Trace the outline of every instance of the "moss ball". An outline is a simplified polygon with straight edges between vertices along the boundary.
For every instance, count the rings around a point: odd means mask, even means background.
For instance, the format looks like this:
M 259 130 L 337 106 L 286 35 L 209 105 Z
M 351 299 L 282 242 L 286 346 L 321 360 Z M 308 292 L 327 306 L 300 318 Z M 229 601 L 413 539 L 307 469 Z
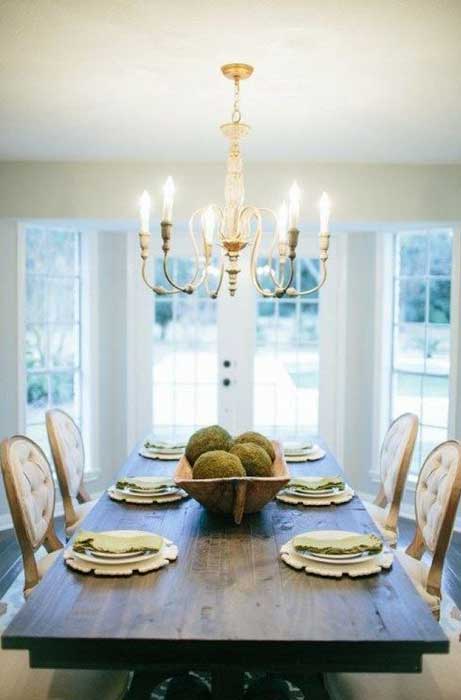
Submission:
M 257 432 L 252 431 L 248 431 L 240 435 L 234 440 L 234 444 L 247 443 L 252 443 L 258 445 L 264 449 L 269 456 L 272 463 L 275 459 L 275 453 L 273 445 L 266 437 L 261 434 Z
M 220 450 L 229 451 L 232 445 L 232 439 L 229 433 L 224 429 L 216 424 L 215 425 L 200 429 L 194 433 L 190 437 L 186 447 L 185 453 L 189 463 L 193 466 L 198 458 L 203 454 L 210 451 Z
M 193 479 L 209 479 L 218 478 L 239 477 L 246 476 L 245 470 L 238 456 L 222 450 L 214 450 L 202 454 L 196 461 L 193 470 Z
M 240 460 L 248 476 L 263 477 L 267 477 L 272 475 L 272 462 L 266 451 L 260 446 L 255 443 L 237 443 L 231 450 L 231 454 L 236 455 Z

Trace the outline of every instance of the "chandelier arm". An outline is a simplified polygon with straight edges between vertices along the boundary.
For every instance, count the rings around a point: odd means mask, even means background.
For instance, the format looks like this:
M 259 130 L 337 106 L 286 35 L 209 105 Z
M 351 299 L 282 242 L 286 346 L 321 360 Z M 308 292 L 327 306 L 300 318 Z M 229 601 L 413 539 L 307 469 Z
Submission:
M 316 292 L 321 288 L 326 281 L 327 277 L 327 260 L 320 260 L 321 270 L 321 274 L 320 279 L 317 285 L 316 285 L 310 289 L 302 291 L 299 291 L 294 288 L 291 289 L 295 290 L 288 296 L 306 296 Z
M 162 286 L 157 286 L 148 281 L 147 264 L 149 256 L 149 246 L 150 234 L 146 232 L 141 232 L 139 236 L 141 251 L 141 257 L 142 261 L 141 270 L 141 275 L 144 282 L 151 291 L 158 295 L 168 295 L 177 293 L 177 290 L 168 290 Z
M 171 286 L 176 290 L 184 293 L 191 294 L 197 290 L 202 285 L 205 278 L 205 269 L 201 270 L 199 249 L 193 231 L 193 221 L 196 215 L 202 212 L 202 209 L 197 209 L 192 215 L 189 221 L 189 234 L 193 245 L 195 261 L 195 271 L 194 275 L 189 283 L 183 286 L 176 283 L 173 279 L 168 269 L 168 256 L 170 248 L 169 244 L 171 237 L 171 225 L 165 225 L 162 221 L 162 236 L 164 243 L 162 249 L 164 253 L 163 266 L 164 275 Z
M 221 288 L 224 277 L 225 267 L 224 255 L 222 253 L 221 260 L 220 272 L 217 285 L 214 291 L 210 291 L 208 280 L 208 263 L 205 267 L 206 271 L 205 278 L 204 282 L 206 291 L 208 295 L 211 299 L 216 299 L 218 295 Z
M 265 290 L 261 285 L 258 277 L 257 266 L 257 255 L 259 251 L 260 240 L 262 234 L 261 217 L 257 209 L 253 208 L 253 214 L 258 222 L 258 225 L 252 248 L 250 263 L 250 271 L 253 284 L 260 295 L 266 298 L 275 298 L 275 292 L 271 292 L 270 290 Z

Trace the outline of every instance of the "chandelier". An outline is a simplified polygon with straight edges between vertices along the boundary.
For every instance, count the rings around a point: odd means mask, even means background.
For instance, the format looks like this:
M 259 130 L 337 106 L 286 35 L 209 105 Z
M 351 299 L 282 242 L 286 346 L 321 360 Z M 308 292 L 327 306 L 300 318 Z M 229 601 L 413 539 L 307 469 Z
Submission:
M 209 297 L 216 299 L 221 289 L 225 272 L 228 276 L 228 287 L 231 297 L 236 293 L 241 250 L 251 246 L 250 272 L 252 281 L 258 293 L 264 297 L 273 298 L 306 296 L 317 291 L 326 281 L 329 240 L 328 225 L 331 207 L 328 195 L 324 192 L 319 202 L 320 216 L 319 253 L 320 267 L 318 283 L 310 289 L 298 290 L 294 285 L 296 251 L 299 237 L 300 189 L 295 181 L 289 192 L 289 205 L 283 202 L 277 214 L 271 209 L 244 204 L 244 184 L 240 140 L 249 133 L 250 127 L 241 121 L 240 102 L 240 81 L 249 78 L 253 72 L 253 66 L 240 63 L 232 63 L 221 67 L 223 75 L 234 82 L 234 101 L 231 121 L 221 126 L 221 131 L 229 140 L 229 148 L 223 207 L 212 204 L 194 211 L 189 222 L 189 230 L 195 262 L 194 274 L 187 284 L 180 284 L 172 278 L 169 263 L 173 227 L 172 216 L 174 197 L 174 185 L 172 177 L 168 177 L 163 189 L 164 198 L 162 219 L 160 224 L 163 256 L 163 271 L 170 288 L 149 283 L 147 269 L 150 236 L 149 225 L 151 202 L 149 195 L 145 190 L 140 201 L 140 231 L 139 235 L 142 264 L 142 277 L 147 286 L 157 295 L 164 295 L 180 293 L 192 294 L 203 285 Z M 261 270 L 258 266 L 258 257 L 264 228 L 269 220 L 272 231 L 267 264 L 264 271 L 265 283 L 261 279 Z M 218 270 L 213 261 L 213 251 L 215 242 L 220 250 Z

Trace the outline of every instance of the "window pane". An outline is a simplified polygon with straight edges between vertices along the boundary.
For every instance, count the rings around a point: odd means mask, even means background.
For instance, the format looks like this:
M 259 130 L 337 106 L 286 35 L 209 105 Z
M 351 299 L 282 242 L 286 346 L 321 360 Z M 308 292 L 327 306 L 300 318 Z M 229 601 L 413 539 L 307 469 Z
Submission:
M 79 422 L 81 405 L 80 388 L 80 327 L 78 323 L 80 312 L 80 233 L 37 227 L 27 227 L 25 236 L 26 280 L 25 315 L 27 322 L 25 332 L 26 412 L 26 433 L 48 453 L 45 423 L 45 414 L 49 407 L 58 406 L 67 411 Z
M 256 353 L 254 363 L 254 424 L 256 429 L 283 439 L 303 437 L 318 432 L 319 351 L 318 302 L 311 297 L 306 301 L 301 298 L 276 301 L 258 298 L 256 302 Z M 315 284 L 318 276 L 318 260 L 298 259 L 298 275 L 297 284 L 310 288 Z M 261 268 L 266 264 L 262 257 L 258 262 Z
M 394 367 L 397 369 L 410 372 L 424 372 L 425 363 L 426 330 L 424 324 L 409 324 L 395 327 L 394 332 Z
M 180 439 L 204 424 L 217 422 L 217 308 L 216 301 L 197 295 L 190 296 L 179 295 L 166 299 L 155 296 L 153 308 L 153 424 L 156 435 L 169 435 L 168 439 Z M 181 285 L 191 280 L 195 263 L 189 258 L 172 257 L 169 270 L 172 275 Z M 157 259 L 155 263 L 156 283 L 166 285 L 161 260 Z
M 44 369 L 47 365 L 47 325 L 28 325 L 26 329 L 25 340 L 25 351 L 26 369 Z
M 423 375 L 410 373 L 395 372 L 393 379 L 393 416 L 396 417 L 401 414 L 407 412 L 411 412 L 420 415 L 421 411 L 421 399 Z
M 394 327 L 394 340 L 392 394 L 392 412 L 393 418 L 406 411 L 414 412 L 419 418 L 421 427 L 418 436 L 411 468 L 417 474 L 426 453 L 446 436 L 449 414 L 450 332 L 450 285 L 452 246 L 452 231 L 432 230 L 431 231 L 400 235 L 396 236 Z
M 426 370 L 431 373 L 448 375 L 450 364 L 450 326 L 446 325 L 433 325 L 429 324 L 427 328 L 427 343 L 426 366 Z
M 398 243 L 397 257 L 397 274 L 404 276 L 425 275 L 427 271 L 427 235 L 424 233 L 415 233 L 399 234 L 397 239 Z
M 61 231 L 53 231 L 49 237 L 48 245 L 49 257 L 49 275 L 75 275 L 78 270 L 78 262 L 79 249 L 78 242 L 79 236 L 75 232 Z
M 452 231 L 441 231 L 432 233 L 429 240 L 430 252 L 430 275 L 443 275 L 449 277 L 451 276 L 452 246 Z
M 78 373 L 68 372 L 59 372 L 50 375 L 50 396 L 52 405 L 60 408 L 70 414 L 78 420 L 80 413 L 79 377 Z
M 34 276 L 27 276 L 26 283 L 26 318 L 28 322 L 38 323 L 47 321 L 46 278 Z
M 48 270 L 49 257 L 48 250 L 48 238 L 46 230 L 39 228 L 28 228 L 25 235 L 26 241 L 26 270 L 27 274 L 32 273 L 45 274 Z
M 45 374 L 38 374 L 30 373 L 27 377 L 27 395 L 26 418 L 27 423 L 38 423 L 44 421 L 44 415 L 48 407 L 48 376 Z
M 79 318 L 79 290 L 78 279 L 72 277 L 70 278 L 48 278 L 48 322 L 57 323 L 67 323 L 78 322 Z
M 421 434 L 421 461 L 419 466 L 421 467 L 424 460 L 432 449 L 447 439 L 447 430 L 444 428 L 436 428 L 423 426 L 420 428 Z
M 50 357 L 50 366 L 56 368 L 79 367 L 79 326 L 59 326 L 51 325 L 49 329 Z
M 301 258 L 298 263 L 297 267 L 299 279 L 298 289 L 303 290 L 311 289 L 317 285 L 319 280 L 319 260 L 317 259 Z M 312 299 L 318 298 L 319 292 L 318 290 L 309 297 Z
M 430 296 L 429 319 L 430 323 L 450 323 L 450 292 L 451 286 L 449 280 L 431 280 L 430 285 Z
M 396 296 L 398 299 L 398 305 L 399 313 L 398 320 L 400 323 L 413 322 L 425 322 L 426 294 L 426 282 L 418 280 L 401 280 L 396 283 Z
M 449 384 L 448 377 L 439 377 L 427 374 L 423 378 L 423 397 L 422 414 L 421 419 L 423 424 L 444 427 L 448 425 Z

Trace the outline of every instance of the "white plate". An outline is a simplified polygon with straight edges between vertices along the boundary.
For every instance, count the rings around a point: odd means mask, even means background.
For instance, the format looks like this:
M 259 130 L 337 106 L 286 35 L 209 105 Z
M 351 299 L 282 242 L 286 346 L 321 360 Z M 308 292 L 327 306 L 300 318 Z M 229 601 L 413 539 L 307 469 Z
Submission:
M 347 554 L 339 555 L 317 554 L 295 549 L 297 555 L 310 560 L 333 564 L 349 564 L 360 563 L 375 558 L 383 552 L 371 553 L 366 552 L 353 555 Z M 337 530 L 329 531 L 324 530 L 320 531 L 314 531 L 304 534 L 314 535 L 320 540 L 334 538 L 341 539 L 344 537 L 356 535 L 361 533 Z
M 338 495 L 344 493 L 347 489 L 340 489 L 336 488 L 323 491 L 310 491 L 310 492 L 298 490 L 294 488 L 288 488 L 284 490 L 286 494 L 302 497 L 309 499 L 312 498 L 325 498 Z
M 117 491 L 125 495 L 131 495 L 151 497 L 172 495 L 178 492 L 179 488 L 176 486 L 171 486 L 166 489 L 160 490 L 149 490 L 145 489 L 141 490 L 138 490 L 128 487 L 124 489 L 116 488 Z
M 85 553 L 76 552 L 72 549 L 72 556 L 82 560 L 93 564 L 96 563 L 104 565 L 117 565 L 135 563 L 152 557 L 159 552 L 136 553 L 124 554 L 122 559 L 121 555 L 116 558 L 109 558 L 87 552 Z
M 114 564 L 117 563 L 122 563 L 123 558 L 129 558 L 136 557 L 135 562 L 147 556 L 153 556 L 153 553 L 136 552 L 124 553 L 105 553 L 83 554 L 76 552 L 72 549 L 74 555 L 90 562 L 99 561 L 102 563 L 103 558 L 105 564 L 110 564 L 112 559 Z M 104 531 L 104 534 L 113 536 L 136 535 L 148 535 L 155 534 L 147 531 L 127 530 L 116 530 L 114 531 Z

